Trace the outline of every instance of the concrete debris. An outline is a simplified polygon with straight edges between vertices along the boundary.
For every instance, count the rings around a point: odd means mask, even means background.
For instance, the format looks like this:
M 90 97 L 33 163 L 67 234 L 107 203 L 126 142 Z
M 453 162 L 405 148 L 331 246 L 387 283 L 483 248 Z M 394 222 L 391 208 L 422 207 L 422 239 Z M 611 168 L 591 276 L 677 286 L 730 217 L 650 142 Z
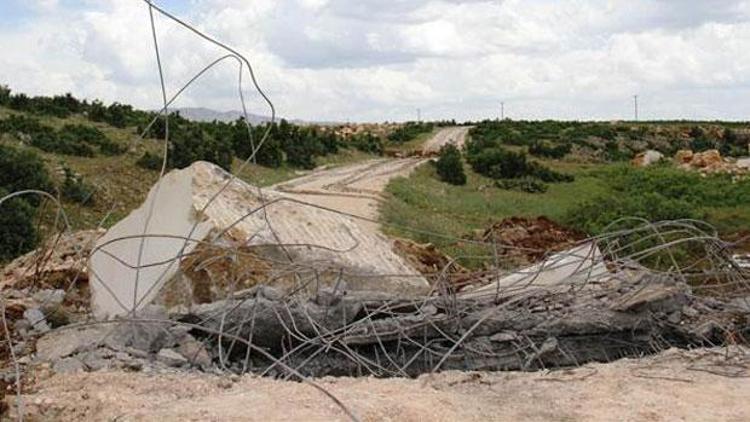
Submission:
M 83 363 L 79 359 L 75 358 L 65 358 L 54 362 L 52 368 L 54 372 L 64 374 L 66 373 L 83 372 L 86 368 Z
M 660 152 L 655 150 L 647 150 L 636 155 L 632 161 L 632 165 L 639 167 L 647 167 L 657 163 L 664 159 L 664 155 Z
M 182 366 L 188 363 L 188 360 L 181 354 L 174 350 L 170 349 L 161 349 L 157 355 L 157 359 L 162 362 L 169 366 L 178 367 Z
M 612 305 L 612 309 L 623 312 L 634 312 L 645 306 L 649 306 L 653 309 L 657 309 L 663 312 L 668 313 L 680 310 L 686 304 L 688 291 L 685 286 L 673 285 L 669 285 L 661 283 L 652 283 L 644 286 L 623 297 Z
M 212 291 L 210 298 L 226 297 L 229 292 L 252 287 L 269 272 L 276 277 L 275 285 L 291 289 L 299 279 L 288 272 L 284 275 L 278 273 L 292 264 L 297 267 L 296 276 L 304 278 L 305 273 L 317 274 L 321 282 L 332 284 L 343 271 L 351 289 L 380 290 L 403 294 L 422 294 L 429 289 L 428 282 L 392 250 L 390 241 L 374 230 L 365 230 L 352 219 L 340 214 L 287 201 L 285 194 L 261 190 L 236 179 L 224 190 L 231 175 L 215 165 L 197 161 L 187 169 L 171 171 L 152 189 L 143 205 L 113 227 L 96 243 L 100 249 L 92 255 L 89 265 L 91 275 L 92 307 L 95 316 L 100 319 L 127 314 L 132 308 L 158 302 L 169 307 L 201 303 L 200 292 Z M 197 251 L 196 247 L 204 239 L 223 248 L 219 259 L 236 260 L 245 255 L 243 248 L 251 248 L 252 256 L 243 265 L 252 265 L 260 258 L 267 262 L 251 276 L 227 280 L 211 280 L 210 288 L 201 285 L 206 281 L 205 274 L 193 280 L 196 268 L 183 258 Z M 147 238 L 141 238 L 148 219 Z M 408 277 L 394 277 L 393 274 L 412 274 Z M 135 269 L 141 255 L 141 269 Z M 201 268 L 215 272 L 208 267 Z
M 28 308 L 24 313 L 24 318 L 28 321 L 30 325 L 30 329 L 34 332 L 42 334 L 51 330 L 46 320 L 45 315 L 39 308 Z
M 732 258 L 734 263 L 739 267 L 741 268 L 750 270 L 750 254 L 735 254 Z
M 516 271 L 489 284 L 475 289 L 467 289 L 461 294 L 465 297 L 477 297 L 497 292 L 502 296 L 514 295 L 537 290 L 543 290 L 548 291 L 558 289 L 587 288 L 609 280 L 613 277 L 603 261 L 601 253 L 595 242 L 588 242 L 571 249 L 553 255 L 539 263 Z

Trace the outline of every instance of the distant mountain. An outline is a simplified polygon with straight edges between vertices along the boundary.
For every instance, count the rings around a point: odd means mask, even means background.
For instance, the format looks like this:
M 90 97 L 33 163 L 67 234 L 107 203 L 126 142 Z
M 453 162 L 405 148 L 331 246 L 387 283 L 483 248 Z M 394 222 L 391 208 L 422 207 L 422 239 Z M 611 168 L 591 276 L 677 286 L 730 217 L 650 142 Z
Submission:
M 193 108 L 180 108 L 174 111 L 179 111 L 182 117 L 190 120 L 204 122 L 210 122 L 215 120 L 223 122 L 228 122 L 235 121 L 244 114 L 240 111 L 218 111 L 210 109 L 197 107 Z M 251 124 L 260 124 L 270 121 L 270 117 L 257 115 L 248 113 L 248 118 Z
M 225 122 L 235 121 L 244 114 L 240 111 L 218 111 L 206 108 L 198 107 L 188 107 L 186 108 L 180 108 L 170 111 L 179 111 L 181 116 L 189 120 L 204 122 L 218 121 Z M 255 125 L 265 123 L 270 121 L 270 117 L 248 113 L 248 118 L 251 124 Z M 286 119 L 291 123 L 298 125 L 307 125 L 311 124 L 320 125 L 336 125 L 341 123 L 335 122 L 309 122 L 297 119 Z M 284 117 L 276 116 L 276 121 L 279 121 Z

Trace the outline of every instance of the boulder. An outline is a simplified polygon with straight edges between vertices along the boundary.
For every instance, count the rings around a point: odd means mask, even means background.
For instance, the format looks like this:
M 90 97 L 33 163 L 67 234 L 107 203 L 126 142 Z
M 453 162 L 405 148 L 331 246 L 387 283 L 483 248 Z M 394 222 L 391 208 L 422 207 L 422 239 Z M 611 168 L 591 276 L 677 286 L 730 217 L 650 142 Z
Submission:
M 687 164 L 689 165 L 692 161 L 694 154 L 692 150 L 679 150 L 675 155 L 674 159 L 677 164 L 683 165 Z
M 125 314 L 151 303 L 174 307 L 210 302 L 228 297 L 230 293 L 269 282 L 286 291 L 305 291 L 305 286 L 333 285 L 344 277 L 350 290 L 378 290 L 401 294 L 425 294 L 429 289 L 429 283 L 401 257 L 393 251 L 392 242 L 374 230 L 345 215 L 305 204 L 278 192 L 257 188 L 235 178 L 218 166 L 205 162 L 196 162 L 188 168 L 167 173 L 151 190 L 142 206 L 114 226 L 98 241 L 88 263 L 94 316 L 103 319 Z
M 698 168 L 712 168 L 721 166 L 723 162 L 720 152 L 717 150 L 713 149 L 698 153 L 695 153 L 691 161 L 691 166 Z
M 654 150 L 647 150 L 647 151 L 637 154 L 632 161 L 632 165 L 639 167 L 647 167 L 656 163 L 662 160 L 664 156 L 661 152 Z

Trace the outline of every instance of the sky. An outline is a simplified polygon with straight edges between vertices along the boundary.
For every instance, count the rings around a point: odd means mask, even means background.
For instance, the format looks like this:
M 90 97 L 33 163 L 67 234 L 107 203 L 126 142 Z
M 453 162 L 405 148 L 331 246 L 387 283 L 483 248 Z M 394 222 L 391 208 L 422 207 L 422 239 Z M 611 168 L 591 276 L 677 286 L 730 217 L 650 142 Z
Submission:
M 633 96 L 638 94 L 641 119 L 705 119 L 750 120 L 750 1 L 716 0 L 305 0 L 153 0 L 161 6 L 245 56 L 252 65 L 255 78 L 281 116 L 312 121 L 399 121 L 416 119 L 418 108 L 423 118 L 469 120 L 499 117 L 501 103 L 505 103 L 505 117 L 516 119 L 548 119 L 610 120 L 633 118 Z M 160 108 L 162 99 L 146 1 L 142 0 L 0 0 L 0 83 L 18 91 L 40 96 L 70 92 L 79 97 L 128 103 L 144 109 Z M 165 81 L 170 97 L 205 66 L 227 53 L 173 22 L 157 15 L 156 24 Z M 237 61 L 226 60 L 205 74 L 175 102 L 175 107 L 204 107 L 223 111 L 240 109 Z M 249 83 L 250 74 L 243 73 L 243 91 L 250 113 L 269 115 L 269 108 Z

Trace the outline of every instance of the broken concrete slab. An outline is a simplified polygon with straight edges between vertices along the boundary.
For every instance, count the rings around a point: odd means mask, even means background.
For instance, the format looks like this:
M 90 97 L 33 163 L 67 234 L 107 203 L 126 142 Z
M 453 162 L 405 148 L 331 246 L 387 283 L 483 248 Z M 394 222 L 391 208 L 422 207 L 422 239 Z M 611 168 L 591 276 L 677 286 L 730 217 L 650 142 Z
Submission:
M 377 231 L 360 226 L 350 217 L 334 212 L 301 204 L 278 192 L 260 190 L 236 178 L 226 187 L 232 176 L 214 164 L 197 162 L 187 168 L 170 172 L 153 187 L 143 205 L 109 230 L 98 242 L 89 264 L 94 315 L 100 319 L 126 314 L 149 303 L 162 303 L 170 307 L 213 301 L 227 297 L 229 292 L 251 287 L 264 279 L 275 277 L 277 285 L 288 288 L 299 279 L 289 276 L 285 279 L 278 274 L 294 264 L 296 276 L 315 273 L 323 283 L 344 275 L 351 289 L 378 290 L 404 294 L 423 294 L 429 290 L 429 283 L 402 258 L 393 252 L 391 242 Z M 260 258 L 271 266 L 253 278 L 231 269 L 220 273 L 232 275 L 204 282 L 192 280 L 196 269 L 183 266 L 185 256 L 194 252 L 199 241 L 210 242 L 211 247 L 219 246 L 222 252 L 212 260 L 242 260 L 245 255 L 242 248 L 252 247 L 253 262 Z
M 161 349 L 157 355 L 157 359 L 161 362 L 169 366 L 175 367 L 179 367 L 184 365 L 188 363 L 188 361 L 183 355 L 172 349 Z
M 88 350 L 94 345 L 98 344 L 106 337 L 108 328 L 104 326 L 88 326 L 90 327 L 69 328 L 53 331 L 39 338 L 36 344 L 37 358 L 42 361 L 56 361 L 82 351 Z
M 595 242 L 587 242 L 573 248 L 553 255 L 539 263 L 516 271 L 489 284 L 473 290 L 467 290 L 461 295 L 466 298 L 498 294 L 503 297 L 537 290 L 548 290 L 558 288 L 575 288 L 579 289 L 609 280 L 612 276 L 602 259 L 602 255 Z

